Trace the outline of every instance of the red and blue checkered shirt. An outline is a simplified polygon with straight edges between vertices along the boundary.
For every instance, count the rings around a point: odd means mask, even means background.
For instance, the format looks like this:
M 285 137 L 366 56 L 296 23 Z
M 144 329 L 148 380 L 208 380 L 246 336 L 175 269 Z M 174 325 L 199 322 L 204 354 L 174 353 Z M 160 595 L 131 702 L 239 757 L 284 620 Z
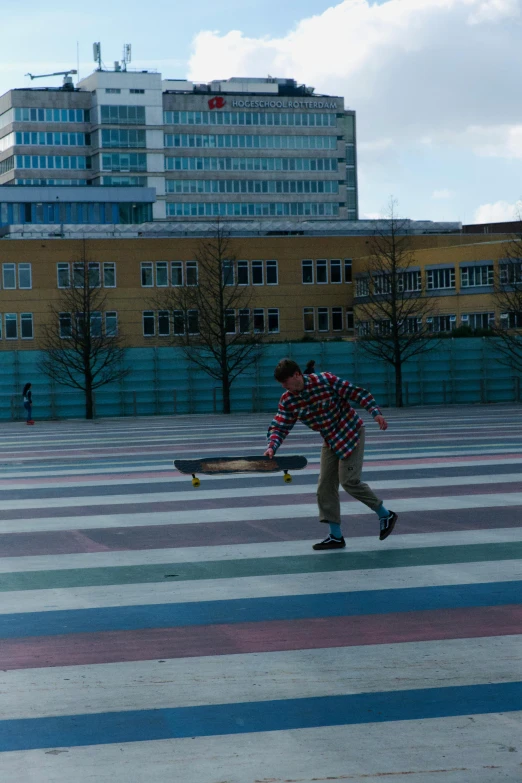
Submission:
M 366 390 L 338 377 L 331 373 L 325 372 L 320 374 L 304 375 L 304 389 L 297 393 L 287 391 L 281 396 L 277 413 L 269 427 L 267 435 L 268 446 L 276 452 L 298 419 L 304 424 L 321 435 L 327 445 L 341 459 L 348 457 L 356 447 L 359 439 L 358 430 L 365 425 L 349 402 L 356 402 L 368 410 L 374 418 L 381 413 L 373 396 Z

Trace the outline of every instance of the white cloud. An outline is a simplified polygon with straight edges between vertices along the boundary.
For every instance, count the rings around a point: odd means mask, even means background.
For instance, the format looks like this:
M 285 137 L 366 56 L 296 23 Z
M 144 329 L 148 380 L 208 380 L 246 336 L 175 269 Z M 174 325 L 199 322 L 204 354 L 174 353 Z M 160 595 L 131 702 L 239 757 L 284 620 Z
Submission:
M 366 0 L 343 0 L 322 13 L 302 21 L 284 37 L 249 37 L 236 30 L 225 33 L 206 31 L 195 37 L 189 68 L 191 78 L 201 81 L 217 77 L 215 64 L 219 64 L 219 78 L 244 75 L 274 75 L 293 78 L 316 87 L 316 92 L 345 95 L 345 105 L 357 109 L 359 140 L 362 161 L 382 155 L 382 139 L 393 145 L 460 145 L 475 135 L 474 127 L 487 129 L 489 117 L 512 130 L 508 153 L 518 156 L 518 126 L 522 124 L 522 104 L 513 97 L 519 94 L 522 67 L 521 22 L 522 0 L 387 0 L 379 5 Z M 478 146 L 480 154 L 491 154 L 492 148 Z
M 522 199 L 514 203 L 509 203 L 506 201 L 498 201 L 493 203 L 481 205 L 475 212 L 473 222 L 474 223 L 504 222 L 521 219 L 522 213 Z
M 432 194 L 432 198 L 438 200 L 445 200 L 454 198 L 455 194 L 454 192 L 448 189 L 441 189 L 435 190 Z

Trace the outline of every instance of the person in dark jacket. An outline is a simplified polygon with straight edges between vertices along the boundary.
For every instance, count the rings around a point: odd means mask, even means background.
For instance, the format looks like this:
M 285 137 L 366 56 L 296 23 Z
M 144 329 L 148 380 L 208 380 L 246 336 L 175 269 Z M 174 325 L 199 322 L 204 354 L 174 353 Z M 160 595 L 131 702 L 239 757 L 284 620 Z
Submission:
M 26 423 L 29 425 L 33 425 L 34 421 L 32 418 L 32 400 L 31 383 L 26 383 L 23 389 L 23 395 L 24 407 L 27 412 L 27 419 Z

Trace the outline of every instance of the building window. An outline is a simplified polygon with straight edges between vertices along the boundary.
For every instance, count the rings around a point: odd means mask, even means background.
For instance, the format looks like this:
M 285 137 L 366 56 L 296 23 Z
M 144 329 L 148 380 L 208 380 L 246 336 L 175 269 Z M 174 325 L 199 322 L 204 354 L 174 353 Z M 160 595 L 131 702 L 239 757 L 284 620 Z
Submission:
M 57 280 L 58 288 L 70 288 L 70 270 L 69 263 L 57 263 Z
M 249 265 L 248 261 L 240 260 L 242 261 L 238 261 L 237 265 L 238 285 L 249 285 Z
M 268 333 L 279 333 L 279 309 L 275 308 L 268 308 L 267 312 L 268 328 Z
M 403 292 L 405 293 L 409 293 L 421 291 L 421 273 L 418 269 L 414 271 L 410 271 L 399 273 L 397 280 L 397 288 L 399 293 Z
M 452 267 L 443 269 L 427 270 L 427 290 L 450 289 L 455 288 L 455 271 Z M 436 330 L 440 332 L 444 330 Z
M 358 321 L 356 329 L 358 337 L 363 337 L 371 335 L 371 321 Z
M 329 316 L 327 307 L 318 307 L 318 332 L 329 332 Z
M 199 314 L 197 310 L 187 310 L 187 328 L 189 334 L 199 334 Z
M 263 279 L 263 261 L 259 260 L 253 260 L 252 263 L 252 285 L 263 285 L 264 280 Z
M 345 283 L 351 283 L 352 281 L 352 260 L 350 259 L 345 259 L 344 261 Z
M 266 260 L 266 281 L 267 285 L 278 285 L 278 264 L 277 260 Z
M 153 266 L 152 262 L 141 262 L 141 283 L 142 287 L 153 287 Z
M 239 332 L 243 334 L 249 333 L 251 329 L 250 318 L 250 309 L 240 309 L 239 312 Z
M 522 329 L 522 312 L 508 312 L 506 313 L 501 313 L 499 321 L 502 329 Z
M 303 310 L 303 324 L 305 332 L 311 332 L 315 331 L 315 326 L 314 307 L 304 307 Z
M 364 297 L 369 296 L 369 277 L 356 278 L 356 297 Z
M 195 261 L 187 261 L 186 264 L 186 274 L 187 286 L 198 286 L 198 263 Z
M 507 262 L 506 261 L 500 262 L 500 285 L 518 285 L 522 283 L 522 262 L 518 259 L 514 259 Z
M 71 313 L 59 313 L 59 334 L 60 338 L 65 339 L 72 337 L 72 322 Z
M 236 334 L 236 325 L 235 310 L 231 309 L 227 309 L 225 312 L 225 332 L 228 334 Z
M 76 288 L 84 288 L 84 281 L 85 273 L 84 264 L 80 262 L 75 262 L 73 265 L 73 286 Z
M 141 106 L 101 105 L 101 122 L 104 124 L 121 124 L 126 125 L 137 124 L 146 125 L 145 107 Z
M 388 318 L 374 321 L 374 329 L 376 334 L 382 336 L 389 336 L 391 333 L 391 322 Z
M 222 263 L 223 285 L 228 286 L 234 286 L 234 265 L 233 261 L 228 260 L 224 260 Z
M 317 284 L 328 284 L 328 277 L 327 262 L 324 258 L 316 261 L 316 280 Z
M 105 88 L 105 93 L 110 94 L 121 94 L 121 89 L 119 88 Z
M 17 318 L 17 314 L 13 313 L 5 313 L 5 339 L 17 339 L 18 337 Z
M 343 307 L 332 307 L 332 331 L 343 331 Z
M 90 315 L 90 335 L 93 337 L 102 337 L 102 313 L 99 311 L 93 311 Z
M 156 287 L 168 287 L 168 266 L 167 262 L 156 262 Z
M 20 263 L 18 266 L 18 284 L 20 289 L 32 289 L 32 284 L 31 263 Z
M 347 330 L 353 330 L 354 328 L 354 314 L 353 309 L 347 309 L 346 314 L 346 326 Z
M 97 288 L 101 286 L 100 269 L 100 264 L 96 262 L 90 262 L 88 265 L 89 288 Z
M 489 329 L 493 327 L 495 323 L 495 312 L 484 312 L 482 313 L 468 313 L 462 314 L 461 318 L 462 324 L 468 326 L 473 329 Z
M 461 281 L 461 286 L 464 288 L 486 286 L 493 286 L 494 280 L 494 268 L 492 263 L 491 265 L 460 267 Z
M 32 339 L 34 335 L 33 332 L 33 313 L 21 313 L 20 317 L 21 325 L 21 339 Z
M 391 275 L 388 273 L 382 273 L 373 275 L 373 289 L 375 295 L 389 295 L 392 289 L 391 280 Z
M 309 259 L 302 261 L 302 284 L 313 284 L 314 280 L 313 261 Z
M 183 265 L 181 261 L 172 261 L 171 264 L 171 282 L 172 286 L 183 286 Z
M 330 262 L 330 282 L 333 284 L 338 284 L 342 283 L 341 268 L 341 263 L 340 259 L 332 259 Z
M 117 311 L 107 311 L 105 314 L 105 333 L 107 337 L 112 337 L 117 336 L 118 332 L 118 328 Z
M 8 290 L 12 289 L 16 289 L 16 268 L 14 263 L 4 263 L 2 266 L 3 279 L 2 280 L 3 289 Z
M 185 319 L 184 314 L 182 310 L 174 310 L 173 313 L 173 334 L 178 336 L 185 334 Z
M 116 271 L 114 262 L 103 262 L 103 271 L 104 287 L 108 288 L 112 288 L 116 287 Z
M 254 332 L 261 333 L 265 331 L 265 320 L 264 309 L 260 308 L 256 308 L 253 312 Z
M 456 328 L 456 316 L 453 314 L 449 315 L 441 315 L 426 318 L 429 331 L 434 333 L 443 332 L 449 332 Z
M 169 311 L 162 310 L 158 312 L 158 336 L 168 336 L 170 333 L 170 320 Z
M 147 337 L 155 335 L 155 315 L 153 311 L 143 311 L 142 315 L 143 323 L 143 335 Z

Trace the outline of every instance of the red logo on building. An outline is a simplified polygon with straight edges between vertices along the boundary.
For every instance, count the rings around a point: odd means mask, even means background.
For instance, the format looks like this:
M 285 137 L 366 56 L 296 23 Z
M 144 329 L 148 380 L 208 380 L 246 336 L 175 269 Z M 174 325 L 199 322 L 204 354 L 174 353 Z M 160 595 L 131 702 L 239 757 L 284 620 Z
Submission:
M 218 97 L 214 97 L 208 100 L 208 105 L 209 109 L 213 110 L 214 109 L 220 109 L 224 107 L 226 103 L 225 99 L 223 97 L 219 96 Z

